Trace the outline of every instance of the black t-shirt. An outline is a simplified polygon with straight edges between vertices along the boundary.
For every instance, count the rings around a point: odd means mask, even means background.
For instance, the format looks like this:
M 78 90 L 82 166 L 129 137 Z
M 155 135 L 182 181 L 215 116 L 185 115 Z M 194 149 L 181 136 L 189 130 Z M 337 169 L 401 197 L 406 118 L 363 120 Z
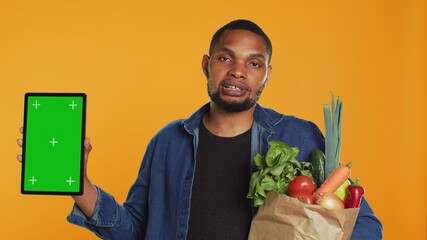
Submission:
M 252 212 L 251 201 L 246 198 L 249 189 L 250 173 L 250 156 L 251 134 L 250 130 L 240 135 L 233 137 L 219 137 L 209 132 L 201 122 L 200 127 L 199 141 L 196 161 L 195 176 L 192 191 L 189 228 L 188 239 L 194 240 L 225 239 L 230 240 L 239 239 L 247 239 L 252 218 Z

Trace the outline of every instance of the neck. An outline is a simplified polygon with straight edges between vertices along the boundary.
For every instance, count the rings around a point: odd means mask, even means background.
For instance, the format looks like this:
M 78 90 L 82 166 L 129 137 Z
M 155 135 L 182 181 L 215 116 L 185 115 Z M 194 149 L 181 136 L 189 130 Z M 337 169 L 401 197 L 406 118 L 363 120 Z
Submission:
M 249 130 L 252 126 L 253 120 L 253 116 L 255 109 L 255 105 L 249 109 L 241 112 L 228 112 L 221 109 L 213 103 L 211 102 L 210 106 L 210 110 L 203 118 L 203 122 L 207 129 L 212 133 L 218 136 L 225 137 L 233 137 L 241 134 Z

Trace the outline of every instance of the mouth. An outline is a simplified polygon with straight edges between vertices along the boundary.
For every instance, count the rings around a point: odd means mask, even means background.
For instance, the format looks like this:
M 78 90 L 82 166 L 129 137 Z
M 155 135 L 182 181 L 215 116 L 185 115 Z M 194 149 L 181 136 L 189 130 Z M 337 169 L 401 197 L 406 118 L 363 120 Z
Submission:
M 221 85 L 221 93 L 228 96 L 236 97 L 245 96 L 249 90 L 249 89 L 246 85 L 236 81 L 224 80 Z
M 227 85 L 223 86 L 223 88 L 236 91 L 242 91 L 242 89 L 236 86 L 230 85 Z

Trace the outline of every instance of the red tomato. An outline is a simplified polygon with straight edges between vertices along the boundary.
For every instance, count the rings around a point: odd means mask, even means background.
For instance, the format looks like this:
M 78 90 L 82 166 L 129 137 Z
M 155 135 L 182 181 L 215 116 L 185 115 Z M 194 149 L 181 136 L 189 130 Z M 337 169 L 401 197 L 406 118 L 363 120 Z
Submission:
M 313 196 L 312 194 L 307 192 L 302 191 L 300 192 L 294 192 L 289 196 L 295 198 L 302 202 L 310 204 L 313 204 L 314 202 Z
M 311 194 L 313 193 L 315 188 L 315 184 L 313 180 L 309 177 L 301 175 L 300 175 L 296 177 L 289 183 L 287 190 L 289 196 L 294 193 L 301 192 L 306 192 Z

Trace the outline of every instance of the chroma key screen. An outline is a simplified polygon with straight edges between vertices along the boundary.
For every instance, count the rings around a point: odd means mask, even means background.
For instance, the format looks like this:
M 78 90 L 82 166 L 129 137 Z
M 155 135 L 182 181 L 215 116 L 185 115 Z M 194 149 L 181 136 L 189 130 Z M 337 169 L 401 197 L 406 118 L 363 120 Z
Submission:
M 31 93 L 27 93 L 25 97 L 23 149 L 21 192 L 25 194 L 52 194 L 77 195 L 82 194 L 82 181 L 84 148 L 83 145 L 85 130 L 86 94 L 59 94 L 47 93 L 43 94 Z

